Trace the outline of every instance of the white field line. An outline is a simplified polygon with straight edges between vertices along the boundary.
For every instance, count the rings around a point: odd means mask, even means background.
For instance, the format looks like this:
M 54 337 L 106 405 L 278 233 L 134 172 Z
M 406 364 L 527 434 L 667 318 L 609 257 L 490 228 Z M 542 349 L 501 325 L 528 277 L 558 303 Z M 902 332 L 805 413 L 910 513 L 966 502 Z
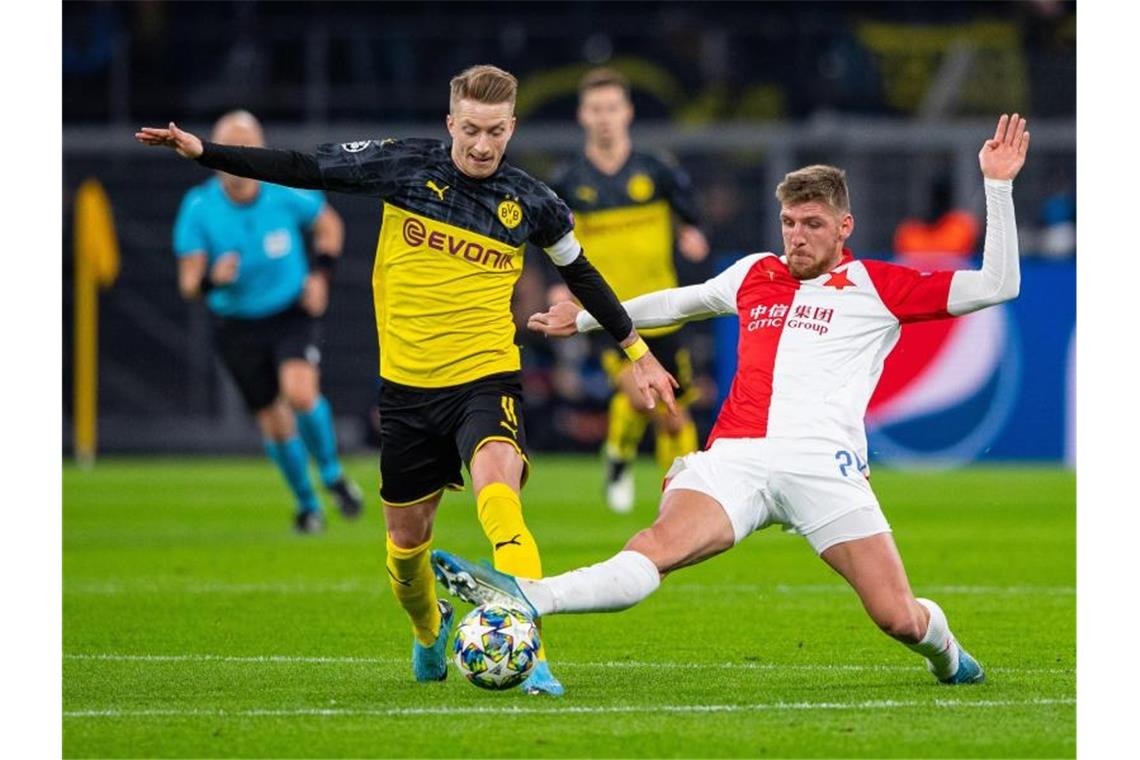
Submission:
M 716 593 L 729 592 L 743 593 L 810 594 L 852 594 L 851 588 L 843 584 L 775 584 L 771 585 L 749 584 L 678 584 L 671 586 L 663 584 L 661 590 L 670 589 L 680 592 Z M 915 592 L 921 594 L 1006 595 L 1074 595 L 1077 588 L 1069 586 L 988 586 L 966 585 L 934 585 L 916 587 Z
M 1075 698 L 1058 699 L 1004 700 L 961 700 L 957 699 L 915 700 L 878 700 L 858 702 L 784 702 L 745 704 L 697 705 L 658 705 L 532 707 L 510 706 L 360 709 L 344 708 L 250 709 L 246 710 L 172 709 L 97 709 L 64 711 L 63 718 L 210 717 L 234 718 L 311 716 L 316 717 L 370 717 L 513 715 L 555 715 L 654 713 L 739 713 L 773 711 L 852 710 L 885 710 L 905 708 L 983 708 L 1064 705 L 1076 705 Z
M 230 582 L 220 581 L 198 582 L 173 581 L 91 582 L 65 583 L 64 593 L 84 595 L 119 595 L 137 593 L 172 593 L 192 595 L 227 594 L 291 594 L 362 593 L 381 594 L 386 588 L 386 582 L 382 578 L 374 579 L 357 579 L 332 582 Z M 679 583 L 662 585 L 662 593 L 729 593 L 770 594 L 851 594 L 851 589 L 843 584 L 692 584 Z M 916 588 L 916 592 L 923 594 L 977 595 L 984 596 L 1022 595 L 1059 596 L 1075 595 L 1076 589 L 1071 586 L 1007 586 L 939 585 Z
M 708 670 L 712 669 L 769 671 L 780 670 L 834 672 L 892 672 L 922 670 L 918 665 L 791 664 L 746 662 L 734 663 L 657 662 L 629 660 L 613 661 L 581 662 L 557 660 L 558 668 L 606 669 L 623 668 L 627 669 L 648 668 L 667 670 Z M 86 661 L 132 662 L 223 662 L 245 664 L 358 664 L 403 665 L 407 663 L 407 658 L 393 658 L 298 656 L 278 655 L 238 656 L 207 654 L 170 654 L 164 655 L 144 654 L 86 653 L 64 654 L 64 659 Z M 1006 668 L 986 668 L 993 673 L 1031 673 L 1074 674 L 1074 668 Z

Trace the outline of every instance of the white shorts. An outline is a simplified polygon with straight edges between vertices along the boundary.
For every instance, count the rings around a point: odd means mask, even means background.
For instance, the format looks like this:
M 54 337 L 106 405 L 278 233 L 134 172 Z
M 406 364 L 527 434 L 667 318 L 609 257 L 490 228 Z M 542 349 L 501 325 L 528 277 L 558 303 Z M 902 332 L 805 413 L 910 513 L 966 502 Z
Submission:
M 751 533 L 773 524 L 783 525 L 790 532 L 805 536 L 817 554 L 840 542 L 862 538 L 891 530 L 867 479 L 866 467 L 855 451 L 818 439 L 718 439 L 709 450 L 692 453 L 676 460 L 666 476 L 665 492 L 682 489 L 699 491 L 717 500 L 729 517 L 737 544 Z

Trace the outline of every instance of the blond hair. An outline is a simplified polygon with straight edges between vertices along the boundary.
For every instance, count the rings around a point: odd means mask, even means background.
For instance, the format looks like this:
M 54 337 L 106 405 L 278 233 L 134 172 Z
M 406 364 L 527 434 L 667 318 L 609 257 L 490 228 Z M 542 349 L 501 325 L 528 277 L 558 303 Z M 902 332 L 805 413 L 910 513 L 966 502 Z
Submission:
M 837 167 L 817 164 L 805 167 L 786 174 L 784 180 L 776 187 L 775 196 L 783 206 L 796 205 L 813 201 L 823 203 L 840 214 L 850 213 L 850 204 L 845 172 Z
M 602 87 L 615 86 L 621 89 L 627 100 L 630 100 L 630 86 L 628 78 L 621 73 L 613 69 L 601 67 L 590 70 L 581 79 L 578 86 L 579 98 L 591 90 Z
M 459 100 L 467 99 L 486 104 L 510 103 L 513 109 L 516 99 L 518 84 L 517 80 L 512 74 L 492 65 L 476 65 L 465 70 L 450 80 L 450 110 L 454 111 Z

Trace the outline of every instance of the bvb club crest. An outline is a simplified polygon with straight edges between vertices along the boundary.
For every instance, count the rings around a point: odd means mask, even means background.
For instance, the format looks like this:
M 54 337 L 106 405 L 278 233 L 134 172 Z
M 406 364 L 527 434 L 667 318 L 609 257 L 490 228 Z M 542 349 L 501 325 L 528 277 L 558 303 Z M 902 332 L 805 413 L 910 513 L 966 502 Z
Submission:
M 596 202 L 597 198 L 597 191 L 592 187 L 588 185 L 581 185 L 576 188 L 575 193 L 576 197 L 582 201 L 589 204 Z
M 513 229 L 521 223 L 523 217 L 522 210 L 518 203 L 513 200 L 508 199 L 502 201 L 497 208 L 497 216 L 500 222 L 508 229 Z
M 643 173 L 637 173 L 630 178 L 627 184 L 627 192 L 630 198 L 635 201 L 642 202 L 649 200 L 653 195 L 655 190 L 655 186 L 651 178 L 647 175 Z

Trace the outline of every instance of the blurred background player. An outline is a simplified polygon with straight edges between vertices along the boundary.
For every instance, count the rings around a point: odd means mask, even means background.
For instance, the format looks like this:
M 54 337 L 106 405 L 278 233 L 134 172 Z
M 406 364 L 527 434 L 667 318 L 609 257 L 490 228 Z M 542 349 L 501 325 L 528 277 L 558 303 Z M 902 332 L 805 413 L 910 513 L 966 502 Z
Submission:
M 323 512 L 308 472 L 309 455 L 316 461 L 322 484 L 335 498 L 344 517 L 355 518 L 362 510 L 361 490 L 346 477 L 339 461 L 331 407 L 319 388 L 319 319 L 327 308 L 331 275 L 344 243 L 343 221 L 319 192 L 291 189 L 219 172 L 214 177 L 187 192 L 175 222 L 174 241 L 180 294 L 188 300 L 203 297 L 213 316 L 215 346 L 262 432 L 266 453 L 282 473 L 296 499 L 295 529 L 301 533 L 318 533 L 324 526 Z M 223 115 L 215 125 L 211 140 L 226 145 L 263 146 L 262 126 L 251 113 L 238 110 Z M 310 271 L 304 238 L 311 232 L 316 271 Z
M 633 148 L 629 131 L 634 115 L 628 79 L 614 69 L 600 68 L 588 72 L 579 83 L 578 121 L 587 137 L 582 155 L 557 170 L 551 186 L 575 212 L 577 234 L 592 261 L 622 300 L 679 284 L 673 261 L 674 244 L 685 258 L 696 263 L 707 258 L 709 246 L 698 226 L 698 209 L 689 178 L 679 167 Z M 659 407 L 655 411 L 647 408 L 631 378 L 630 366 L 609 343 L 591 339 L 591 345 L 616 390 L 610 401 L 607 436 L 604 446 L 606 502 L 613 511 L 624 514 L 632 510 L 635 496 L 632 463 L 650 419 L 655 424 L 656 460 L 663 471 L 677 458 L 698 449 L 697 429 L 687 407 L 695 398 L 691 360 L 678 326 L 642 330 L 651 350 L 679 382 L 677 415 Z M 570 297 L 564 285 L 550 288 L 549 301 L 554 304 Z
M 583 254 L 569 209 L 547 186 L 502 160 L 515 126 L 516 78 L 495 66 L 470 67 L 452 79 L 447 127 L 452 141 L 390 138 L 321 145 L 315 154 L 206 143 L 171 123 L 169 128 L 143 128 L 135 137 L 145 144 L 171 147 L 206 166 L 297 187 L 321 188 L 383 199 L 383 216 L 374 269 L 373 292 L 380 349 L 381 493 L 387 530 L 388 569 L 393 593 L 411 620 L 414 634 L 412 664 L 414 677 L 423 683 L 447 678 L 446 647 L 454 612 L 446 600 L 437 600 L 428 556 L 436 513 L 444 491 L 463 489 L 462 465 L 466 463 L 471 476 L 479 520 L 491 545 L 496 568 L 539 578 L 542 569 L 537 544 L 523 519 L 520 492 L 529 470 L 522 412 L 521 366 L 510 302 L 528 243 L 544 249 L 571 290 L 634 361 L 637 388 L 651 408 L 654 393 L 673 408 L 673 379 L 653 356 L 613 292 Z M 561 695 L 564 688 L 552 674 L 542 648 L 538 664 L 522 687 L 527 693 Z

